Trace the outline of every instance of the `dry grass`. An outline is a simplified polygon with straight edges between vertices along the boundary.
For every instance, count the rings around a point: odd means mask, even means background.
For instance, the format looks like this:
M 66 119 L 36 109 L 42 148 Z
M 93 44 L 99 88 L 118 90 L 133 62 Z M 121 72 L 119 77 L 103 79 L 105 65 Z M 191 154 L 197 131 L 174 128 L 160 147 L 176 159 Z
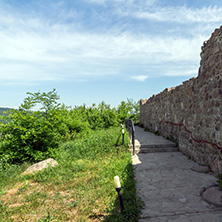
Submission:
M 105 211 L 106 209 L 106 205 L 104 205 L 104 195 L 95 200 L 95 193 L 101 193 L 101 188 L 95 186 L 92 193 L 91 189 L 93 186 L 93 182 L 96 178 L 95 173 L 87 171 L 82 173 L 80 178 L 77 174 L 71 181 L 64 183 L 61 181 L 54 183 L 44 183 L 36 182 L 33 180 L 26 180 L 17 183 L 11 188 L 7 190 L 5 194 L 1 196 L 2 205 L 4 205 L 6 212 L 3 213 L 9 221 L 28 221 L 32 222 L 37 221 L 101 221 L 106 215 Z M 86 216 L 82 216 L 86 213 Z

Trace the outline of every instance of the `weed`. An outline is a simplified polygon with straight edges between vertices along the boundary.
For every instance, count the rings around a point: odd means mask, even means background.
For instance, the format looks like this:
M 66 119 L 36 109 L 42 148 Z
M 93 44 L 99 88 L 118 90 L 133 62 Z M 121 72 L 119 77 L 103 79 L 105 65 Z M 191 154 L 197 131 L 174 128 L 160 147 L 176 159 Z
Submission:
M 175 143 L 176 143 L 177 147 L 178 145 L 178 141 L 171 133 L 170 135 L 165 138 L 167 139 Z
M 149 128 L 145 127 L 144 130 L 144 131 L 151 132 Z
M 54 217 L 50 215 L 50 212 L 47 212 L 47 215 L 42 218 L 40 218 L 39 222 L 48 222 L 52 221 Z
M 140 123 L 137 125 L 142 128 L 144 128 L 144 124 Z
M 159 131 L 155 131 L 154 134 L 158 136 L 162 135 L 161 134 Z

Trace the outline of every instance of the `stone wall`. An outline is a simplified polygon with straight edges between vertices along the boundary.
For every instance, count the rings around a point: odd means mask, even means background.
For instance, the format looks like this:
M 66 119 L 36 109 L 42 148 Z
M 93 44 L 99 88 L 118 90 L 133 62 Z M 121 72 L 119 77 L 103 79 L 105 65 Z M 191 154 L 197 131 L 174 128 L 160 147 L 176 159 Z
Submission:
M 176 87 L 166 89 L 162 92 L 156 95 L 153 95 L 149 100 L 141 100 L 140 110 L 141 112 L 140 123 L 146 128 L 152 131 L 158 131 L 164 136 L 178 141 L 179 149 L 189 157 L 201 164 L 210 166 L 212 170 L 215 174 L 222 173 L 222 25 L 220 29 L 216 29 L 209 40 L 204 42 L 202 47 L 201 58 L 199 73 L 197 78 L 193 78 Z

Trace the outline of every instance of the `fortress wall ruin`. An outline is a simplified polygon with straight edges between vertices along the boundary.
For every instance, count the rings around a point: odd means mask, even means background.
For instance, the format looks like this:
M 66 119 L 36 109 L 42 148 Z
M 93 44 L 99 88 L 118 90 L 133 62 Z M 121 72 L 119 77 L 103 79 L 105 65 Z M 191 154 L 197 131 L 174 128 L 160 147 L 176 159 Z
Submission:
M 189 80 L 176 87 L 166 89 L 162 92 L 153 96 L 147 100 L 141 100 L 140 105 L 140 123 L 146 128 L 154 132 L 156 131 L 160 132 L 163 136 L 168 137 L 177 141 L 180 149 L 182 152 L 192 159 L 203 165 L 209 165 L 211 169 L 215 174 L 222 173 L 222 25 L 220 29 L 216 29 L 208 41 L 205 41 L 201 49 L 201 59 L 198 77 Z

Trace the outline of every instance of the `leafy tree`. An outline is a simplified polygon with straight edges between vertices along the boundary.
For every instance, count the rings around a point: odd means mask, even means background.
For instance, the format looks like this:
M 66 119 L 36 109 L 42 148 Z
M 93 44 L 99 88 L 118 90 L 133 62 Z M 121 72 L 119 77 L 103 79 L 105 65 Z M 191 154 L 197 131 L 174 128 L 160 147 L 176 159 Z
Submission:
M 79 134 L 88 134 L 90 131 L 90 127 L 88 122 L 85 111 L 86 112 L 85 106 L 77 107 L 76 107 L 73 109 L 69 110 L 63 105 L 64 106 L 60 109 L 61 117 L 61 118 L 63 122 L 66 126 L 68 130 L 65 135 L 66 140 L 72 140 L 76 138 Z
M 119 123 L 117 114 L 116 109 L 111 109 L 109 105 L 105 104 L 104 100 L 103 102 L 102 101 L 98 106 L 98 108 L 94 103 L 87 111 L 87 119 L 91 128 L 93 129 L 104 128 L 108 128 L 112 126 L 117 126 L 118 124 Z
M 24 99 L 24 101 L 22 105 L 21 103 L 20 110 L 24 110 L 29 111 L 38 104 L 42 105 L 43 106 L 39 109 L 42 111 L 46 113 L 47 113 L 51 110 L 53 110 L 60 106 L 60 103 L 56 102 L 59 100 L 59 96 L 57 94 L 55 89 L 53 89 L 53 90 L 47 93 L 43 92 L 44 93 L 36 92 L 38 93 L 33 93 L 27 92 L 28 97 Z
M 131 118 L 134 120 L 134 123 L 139 123 L 140 121 L 140 101 L 135 101 L 132 99 L 127 99 L 128 108 L 130 111 Z
M 127 99 L 127 101 L 122 101 L 119 106 L 118 105 L 117 111 L 119 115 L 120 121 L 123 122 L 126 120 L 124 119 L 133 119 L 135 123 L 139 123 L 140 113 L 140 106 L 139 101 L 135 103 L 133 99 Z
M 8 122 L 1 125 L 1 149 L 2 155 L 9 155 L 12 162 L 21 162 L 26 160 L 37 161 L 41 160 L 52 154 L 54 149 L 58 148 L 59 144 L 63 140 L 63 136 L 68 130 L 65 124 L 61 120 L 61 113 L 59 109 L 60 104 L 57 103 L 58 97 L 55 89 L 47 93 L 27 93 L 29 96 L 26 98 L 17 111 L 17 109 L 10 109 L 8 117 L 2 117 L 8 120 Z M 37 104 L 41 104 L 42 106 L 39 111 L 31 111 Z

